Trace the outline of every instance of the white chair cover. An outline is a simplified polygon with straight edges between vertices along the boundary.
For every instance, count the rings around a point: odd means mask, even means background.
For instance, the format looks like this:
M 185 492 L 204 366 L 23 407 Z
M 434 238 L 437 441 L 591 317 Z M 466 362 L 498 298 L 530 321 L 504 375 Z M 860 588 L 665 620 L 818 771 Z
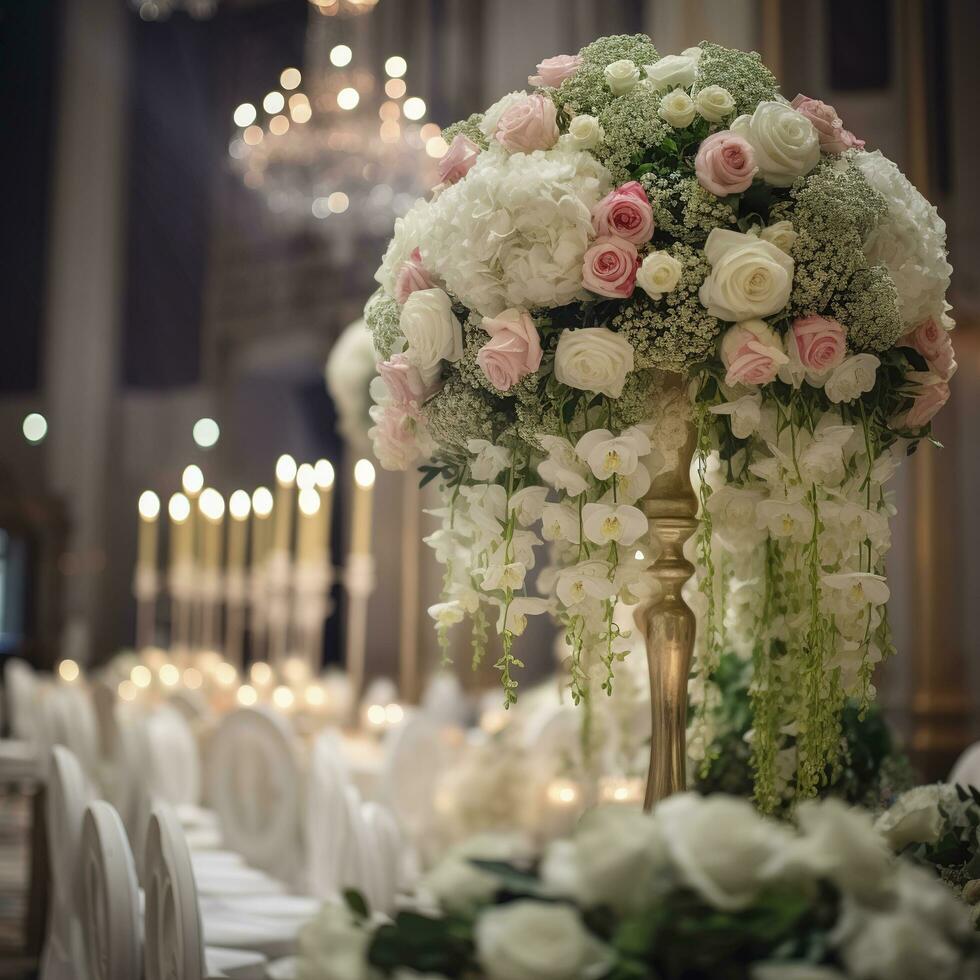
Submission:
M 142 929 L 139 892 L 132 854 L 123 824 L 116 810 L 106 801 L 93 801 L 85 812 L 81 837 L 79 867 L 79 911 L 89 980 L 133 980 L 141 975 L 142 964 Z
M 976 742 L 966 749 L 957 760 L 950 774 L 948 782 L 966 785 L 970 785 L 980 788 L 980 742 Z
M 363 804 L 361 814 L 368 832 L 367 836 L 370 853 L 375 856 L 373 876 L 371 880 L 372 889 L 370 896 L 371 910 L 385 914 L 392 914 L 399 886 L 399 870 L 403 855 L 404 846 L 397 822 L 389 810 L 377 803 L 368 802 Z
M 46 825 L 51 876 L 51 893 L 48 934 L 40 972 L 41 980 L 79 980 L 82 957 L 81 937 L 75 902 L 78 874 L 78 860 L 83 816 L 87 800 L 86 780 L 78 761 L 69 749 L 59 745 L 51 750 L 48 771 L 46 806 Z
M 306 831 L 306 845 L 309 867 L 309 888 L 312 895 L 323 901 L 337 895 L 340 886 L 341 858 L 348 844 L 349 823 L 345 789 L 351 784 L 343 758 L 343 744 L 341 735 L 335 731 L 327 730 L 318 737 L 313 747 L 307 798 Z
M 426 685 L 420 704 L 421 709 L 432 721 L 441 726 L 465 726 L 470 714 L 470 705 L 456 675 L 450 670 L 440 670 L 432 675 Z
M 263 708 L 235 710 L 224 718 L 211 740 L 208 763 L 208 796 L 219 818 L 226 846 L 242 854 L 248 863 L 287 881 L 295 881 L 301 869 L 303 794 L 304 781 L 296 739 L 288 723 L 282 716 Z

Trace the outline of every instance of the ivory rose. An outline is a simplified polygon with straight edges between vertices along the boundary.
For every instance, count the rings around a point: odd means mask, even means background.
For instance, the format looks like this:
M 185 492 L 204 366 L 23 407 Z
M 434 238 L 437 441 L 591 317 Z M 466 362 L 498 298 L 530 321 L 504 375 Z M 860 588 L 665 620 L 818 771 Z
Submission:
M 653 299 L 658 300 L 676 288 L 683 271 L 683 264 L 667 251 L 654 251 L 645 256 L 637 273 L 637 284 Z
M 483 328 L 492 338 L 477 353 L 477 363 L 489 381 L 497 390 L 507 391 L 525 376 L 536 371 L 540 365 L 542 353 L 537 327 L 527 310 L 509 309 L 492 318 L 485 317 L 482 322 Z
M 775 245 L 787 254 L 792 256 L 792 249 L 798 236 L 790 220 L 781 220 L 761 229 L 760 234 L 761 239 Z
M 758 169 L 753 148 L 746 140 L 730 131 L 724 130 L 711 135 L 702 141 L 695 159 L 695 172 L 700 185 L 718 197 L 747 191 Z
M 791 360 L 796 360 L 811 374 L 821 376 L 838 366 L 843 360 L 846 354 L 846 333 L 842 325 L 834 319 L 813 315 L 796 319 L 792 324 L 786 336 L 787 349 Z
M 778 102 L 761 102 L 751 116 L 743 115 L 733 121 L 731 129 L 750 143 L 754 149 L 760 175 L 770 185 L 781 187 L 789 187 L 796 178 L 807 173 L 815 167 L 820 157 L 820 145 L 817 131 L 809 119 L 786 104 Z
M 858 138 L 852 133 L 844 128 L 843 123 L 833 106 L 798 93 L 790 106 L 810 120 L 817 132 L 821 152 L 826 153 L 841 153 L 849 149 L 862 149 L 866 142 Z
M 572 118 L 569 124 L 567 135 L 571 144 L 577 149 L 591 149 L 598 145 L 604 137 L 603 128 L 596 117 L 588 114 L 581 114 Z
M 496 140 L 509 151 L 529 153 L 536 150 L 549 149 L 555 144 L 559 136 L 555 104 L 543 95 L 535 93 L 513 102 L 501 115 L 494 134 Z
M 665 56 L 653 64 L 645 66 L 645 71 L 654 91 L 661 91 L 672 88 L 686 88 L 694 83 L 697 69 L 697 58 L 682 54 Z
M 956 369 L 956 365 L 950 333 L 933 318 L 929 318 L 918 325 L 898 340 L 897 345 L 914 348 L 926 360 L 931 371 L 945 381 L 949 381 Z
M 756 237 L 725 229 L 714 228 L 709 235 L 703 250 L 713 270 L 700 287 L 699 297 L 709 314 L 728 321 L 746 320 L 778 313 L 786 306 L 791 293 L 794 267 L 793 259 L 777 247 Z
M 528 77 L 528 83 L 534 86 L 557 88 L 562 82 L 576 74 L 582 66 L 582 56 L 577 55 L 559 55 L 545 59 L 536 65 L 538 74 Z
M 404 304 L 412 293 L 418 290 L 431 289 L 435 284 L 423 265 L 420 249 L 415 247 L 408 259 L 402 264 L 396 276 L 395 285 L 395 297 L 398 303 Z
M 406 354 L 410 362 L 417 367 L 426 385 L 432 385 L 440 374 L 442 361 L 458 361 L 462 355 L 462 334 L 461 325 L 453 313 L 449 297 L 443 290 L 433 288 L 414 291 L 408 298 L 402 310 L 400 325 L 407 342 Z
M 726 333 L 721 344 L 721 358 L 727 370 L 725 382 L 729 385 L 740 384 L 760 385 L 769 383 L 776 378 L 780 365 L 788 361 L 777 334 L 762 319 L 751 319 L 734 324 Z
M 583 260 L 583 284 L 587 289 L 600 295 L 612 298 L 625 298 L 631 296 L 635 288 L 636 274 L 639 263 L 637 248 L 630 242 L 617 236 L 606 235 L 597 238 L 585 254 Z
M 621 95 L 633 89 L 639 81 L 640 75 L 639 69 L 631 59 L 622 59 L 608 65 L 604 70 L 604 77 L 608 86 L 614 95 Z
M 674 89 L 663 97 L 657 114 L 673 128 L 685 128 L 690 125 L 697 113 L 695 104 L 688 94 L 682 89 Z
M 475 163 L 481 149 L 462 133 L 457 133 L 447 151 L 438 162 L 438 171 L 441 181 L 445 184 L 454 184 L 464 177 Z
M 730 92 L 718 85 L 709 85 L 702 89 L 693 97 L 698 113 L 707 121 L 713 123 L 719 123 L 733 112 L 735 108 L 735 102 Z
M 584 390 L 617 398 L 621 395 L 627 377 L 634 369 L 634 353 L 632 345 L 624 337 L 604 327 L 590 327 L 563 331 L 559 339 L 555 355 L 555 377 L 561 383 L 580 390 Z
M 643 187 L 636 181 L 630 181 L 607 194 L 592 210 L 593 227 L 597 236 L 615 236 L 637 245 L 648 242 L 652 236 L 654 229 L 653 211 Z

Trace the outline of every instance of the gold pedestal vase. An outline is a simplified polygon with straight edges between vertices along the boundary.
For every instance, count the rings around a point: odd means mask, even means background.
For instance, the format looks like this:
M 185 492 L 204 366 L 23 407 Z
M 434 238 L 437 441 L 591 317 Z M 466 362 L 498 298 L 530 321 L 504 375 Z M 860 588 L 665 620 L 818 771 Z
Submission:
M 682 588 L 694 572 L 694 567 L 683 554 L 685 542 L 696 532 L 698 502 L 690 481 L 690 471 L 696 444 L 696 430 L 689 413 L 684 422 L 686 433 L 683 443 L 667 460 L 667 467 L 653 482 L 641 505 L 650 522 L 650 536 L 653 547 L 660 546 L 660 552 L 649 573 L 656 584 L 652 596 L 635 614 L 636 624 L 644 636 L 649 670 L 652 721 L 649 770 L 644 805 L 649 810 L 659 800 L 686 788 L 686 741 L 688 685 L 694 648 L 696 624 L 695 615 L 682 597 Z M 677 386 L 685 384 L 680 376 L 671 376 L 667 393 L 677 397 Z

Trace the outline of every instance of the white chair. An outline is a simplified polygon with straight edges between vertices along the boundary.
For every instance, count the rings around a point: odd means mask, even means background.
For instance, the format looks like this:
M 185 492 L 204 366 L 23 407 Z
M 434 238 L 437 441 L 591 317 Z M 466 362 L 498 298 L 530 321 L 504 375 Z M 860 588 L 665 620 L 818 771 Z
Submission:
M 90 980 L 136 980 L 142 973 L 142 930 L 141 901 L 132 854 L 123 824 L 116 809 L 104 801 L 93 801 L 85 811 L 80 844 L 78 898 L 87 973 Z
M 208 762 L 208 796 L 218 816 L 226 845 L 243 856 L 248 864 L 295 885 L 303 885 L 302 830 L 304 779 L 296 737 L 282 716 L 264 708 L 247 708 L 234 711 L 225 717 L 211 739 Z
M 970 785 L 980 788 L 980 742 L 976 742 L 966 749 L 957 760 L 947 781 L 955 784 Z
M 343 742 L 339 733 L 329 730 L 318 736 L 313 747 L 307 791 L 306 841 L 309 869 L 308 883 L 311 894 L 324 901 L 336 896 L 341 886 L 341 859 L 348 845 L 349 823 L 346 789 L 351 784 L 343 759 Z
M 191 860 L 177 816 L 168 807 L 158 806 L 152 812 L 147 834 L 144 864 L 147 876 L 145 924 L 144 980 L 206 980 L 211 977 L 227 976 L 243 980 L 264 980 L 266 959 L 261 954 L 235 950 L 205 949 L 202 924 Z
M 373 874 L 367 887 L 371 911 L 387 914 L 393 913 L 400 883 L 400 870 L 405 846 L 396 820 L 389 810 L 377 803 L 369 802 L 362 804 L 361 813 L 367 832 L 364 837 L 368 851 L 373 859 Z
M 56 745 L 50 752 L 46 802 L 46 824 L 51 882 L 48 932 L 40 972 L 41 980 L 78 980 L 82 976 L 82 942 L 75 901 L 78 861 L 83 815 L 88 799 L 85 777 L 77 760 L 69 749 Z

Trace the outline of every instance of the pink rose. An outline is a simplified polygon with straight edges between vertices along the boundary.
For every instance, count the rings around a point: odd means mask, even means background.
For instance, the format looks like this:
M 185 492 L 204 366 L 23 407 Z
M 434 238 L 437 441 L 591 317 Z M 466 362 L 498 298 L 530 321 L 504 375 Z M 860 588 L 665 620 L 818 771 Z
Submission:
M 368 431 L 374 453 L 383 467 L 388 470 L 406 470 L 423 452 L 418 436 L 420 431 L 424 432 L 424 420 L 416 405 L 391 403 L 386 405 L 372 407 L 371 415 L 376 424 Z
M 912 406 L 899 423 L 899 427 L 915 429 L 927 425 L 946 403 L 950 395 L 949 385 L 944 381 L 940 380 L 932 384 L 920 388 L 919 392 L 915 397 Z
M 496 140 L 509 151 L 529 153 L 535 150 L 551 148 L 557 142 L 559 134 L 556 109 L 551 100 L 540 94 L 536 93 L 515 101 L 500 117 L 495 134 Z
M 846 354 L 846 332 L 843 326 L 836 320 L 815 315 L 795 319 L 785 340 L 792 356 L 795 355 L 801 365 L 813 374 L 822 375 L 836 367 L 843 361 Z
M 931 371 L 940 377 L 943 381 L 948 381 L 957 368 L 950 333 L 932 318 L 921 323 L 898 340 L 897 345 L 911 347 L 925 358 Z
M 507 391 L 521 379 L 537 370 L 541 363 L 542 353 L 538 331 L 533 319 L 526 310 L 510 309 L 504 311 L 496 317 L 483 319 L 482 326 L 491 338 L 477 353 L 477 363 L 491 384 L 500 391 Z
M 699 183 L 707 190 L 719 197 L 742 192 L 749 188 L 758 169 L 753 148 L 745 139 L 728 130 L 723 130 L 706 137 L 700 145 L 695 161 L 695 170 Z
M 422 258 L 419 248 L 415 248 L 408 259 L 402 264 L 397 273 L 395 283 L 395 299 L 400 304 L 404 304 L 410 295 L 415 291 L 433 288 L 435 284 L 432 278 L 422 265 Z
M 420 404 L 434 393 L 433 389 L 426 385 L 417 367 L 410 363 L 404 352 L 393 355 L 388 361 L 381 362 L 377 366 L 378 371 L 389 392 L 392 402 L 399 404 L 415 403 Z
M 583 284 L 589 290 L 600 295 L 612 298 L 625 298 L 631 296 L 634 291 L 639 260 L 636 247 L 630 242 L 616 236 L 603 236 L 596 239 L 590 248 L 585 253 L 583 261 Z
M 558 55 L 544 60 L 537 65 L 538 75 L 528 76 L 528 83 L 532 86 L 557 88 L 565 80 L 576 74 L 582 65 L 582 59 L 580 55 Z
M 446 184 L 454 184 L 464 177 L 475 163 L 481 149 L 462 133 L 457 133 L 447 151 L 438 162 L 438 171 L 441 181 Z
M 789 361 L 775 332 L 762 319 L 753 319 L 734 324 L 725 334 L 721 347 L 721 358 L 727 370 L 725 383 L 729 385 L 740 384 L 761 385 L 773 381 L 776 377 L 780 366 Z
M 864 147 L 865 142 L 843 127 L 843 123 L 833 107 L 819 100 L 798 94 L 791 103 L 792 108 L 804 115 L 814 126 L 818 134 L 820 148 L 823 153 L 841 153 L 849 149 L 860 149 Z
M 654 220 L 653 211 L 646 194 L 639 182 L 630 181 L 606 195 L 592 210 L 592 221 L 596 236 L 616 236 L 637 245 L 650 241 L 654 230 Z

